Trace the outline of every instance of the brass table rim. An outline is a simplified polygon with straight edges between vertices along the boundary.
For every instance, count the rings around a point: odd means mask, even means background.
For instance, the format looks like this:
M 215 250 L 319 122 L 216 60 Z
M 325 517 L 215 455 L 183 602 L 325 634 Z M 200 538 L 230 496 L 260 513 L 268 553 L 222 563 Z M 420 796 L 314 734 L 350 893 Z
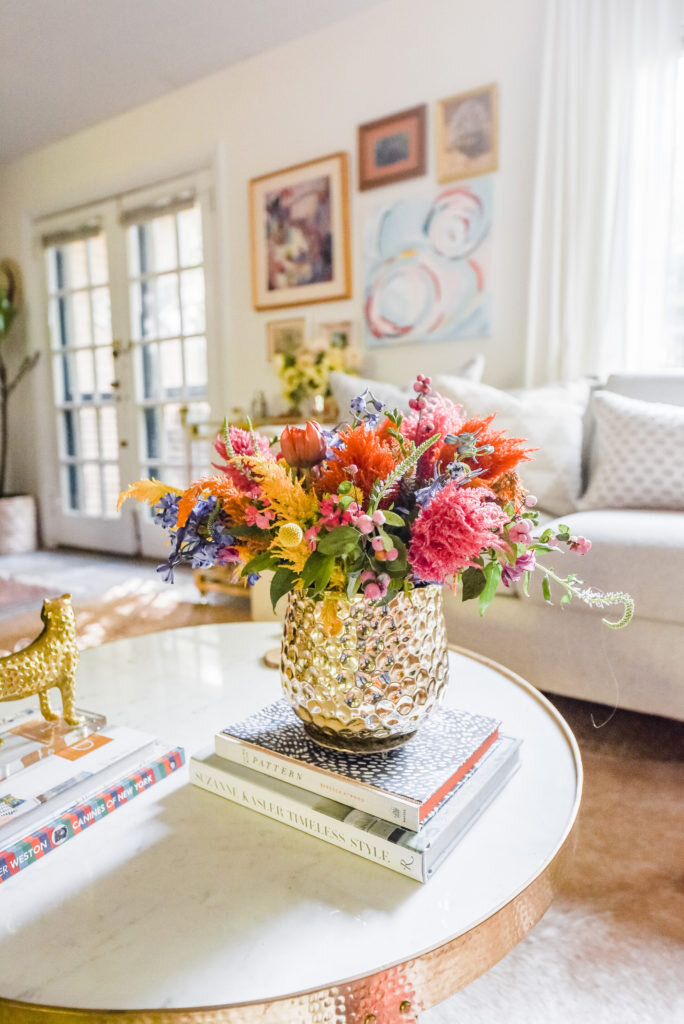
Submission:
M 262 1009 L 281 1005 L 283 1009 L 308 997 L 330 994 L 345 986 L 353 986 L 401 967 L 415 964 L 453 946 L 458 947 L 455 951 L 461 959 L 468 952 L 460 948 L 468 937 L 490 925 L 493 929 L 501 913 L 521 902 L 524 896 L 547 882 L 560 861 L 576 822 L 582 794 L 583 772 L 580 750 L 573 733 L 558 710 L 545 696 L 521 676 L 492 659 L 460 646 L 449 644 L 449 649 L 493 669 L 509 679 L 546 710 L 563 735 L 571 751 L 577 776 L 576 794 L 567 825 L 555 848 L 535 875 L 493 910 L 461 932 L 404 960 L 395 961 L 369 973 L 333 981 L 304 990 L 285 994 L 273 999 L 189 1007 L 155 1009 L 142 1007 L 116 1010 L 58 1006 L 28 1002 L 0 997 L 0 1024 L 5 1020 L 18 1024 L 28 1024 L 68 1016 L 76 1020 L 122 1020 L 132 1022 L 137 1018 L 157 1024 L 191 1023 L 206 1024 L 210 1014 L 218 1024 L 222 1014 L 245 1010 L 256 1010 L 257 1014 L 239 1018 L 240 1024 L 263 1019 Z M 502 955 L 506 955 L 534 926 L 552 903 L 552 894 L 539 915 Z M 474 963 L 472 975 L 466 984 L 483 974 L 502 956 L 498 957 L 479 971 Z M 5 1011 L 12 1011 L 12 1017 L 5 1017 Z M 432 1003 L 420 1007 L 427 1010 Z

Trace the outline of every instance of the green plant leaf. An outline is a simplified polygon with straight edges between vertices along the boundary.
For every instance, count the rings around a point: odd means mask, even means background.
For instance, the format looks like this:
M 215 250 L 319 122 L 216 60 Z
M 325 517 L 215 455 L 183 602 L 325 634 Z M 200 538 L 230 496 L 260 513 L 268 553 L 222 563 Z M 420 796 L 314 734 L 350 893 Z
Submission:
M 361 534 L 353 527 L 345 525 L 336 528 L 320 537 L 317 546 L 317 550 L 324 554 L 338 555 L 348 553 L 354 549 L 359 542 Z
M 501 578 L 502 568 L 498 561 L 492 561 L 487 564 L 484 569 L 484 573 L 486 578 L 485 586 L 479 596 L 479 613 L 482 617 L 494 598 L 499 583 Z
M 484 571 L 478 568 L 468 567 L 463 573 L 461 577 L 462 593 L 462 600 L 465 601 L 479 597 L 485 587 L 487 581 Z
M 403 527 L 405 523 L 401 516 L 395 512 L 390 510 L 382 510 L 385 517 L 385 525 L 390 526 Z
M 274 612 L 279 599 L 292 589 L 297 578 L 297 574 L 290 569 L 284 568 L 280 568 L 275 573 L 272 580 L 270 590 L 270 596 L 272 605 Z
M 552 603 L 551 592 L 549 580 L 547 576 L 544 576 L 542 580 L 542 590 L 545 602 Z
M 315 550 L 308 558 L 302 570 L 301 575 L 302 580 L 305 586 L 309 586 L 317 581 L 324 572 L 329 563 L 332 562 L 330 573 L 334 564 L 335 558 L 331 555 L 326 555 L 318 550 Z
M 278 566 L 277 562 L 269 552 L 262 552 L 254 557 L 246 563 L 242 571 L 241 575 L 246 576 L 252 573 L 259 572 L 266 570 L 277 570 Z

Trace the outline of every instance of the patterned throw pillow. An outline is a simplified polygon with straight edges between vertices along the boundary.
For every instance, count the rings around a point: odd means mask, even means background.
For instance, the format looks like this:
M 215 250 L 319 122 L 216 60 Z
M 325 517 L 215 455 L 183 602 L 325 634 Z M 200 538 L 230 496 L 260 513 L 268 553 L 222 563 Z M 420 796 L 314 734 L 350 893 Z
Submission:
M 581 509 L 620 508 L 684 510 L 684 407 L 643 401 L 606 391 L 596 391 L 593 397 L 593 410 L 595 422 L 594 440 L 591 451 L 589 483 L 580 503 Z

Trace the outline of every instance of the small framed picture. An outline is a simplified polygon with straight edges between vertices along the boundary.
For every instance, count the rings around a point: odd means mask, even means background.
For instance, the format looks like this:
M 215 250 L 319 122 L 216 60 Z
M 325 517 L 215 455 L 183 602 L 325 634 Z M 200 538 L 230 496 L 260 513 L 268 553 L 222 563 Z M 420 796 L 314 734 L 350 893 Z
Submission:
M 352 321 L 339 321 L 320 324 L 317 329 L 321 344 L 347 369 L 358 369 L 360 364 L 360 354 L 354 325 Z
M 424 104 L 359 126 L 358 137 L 359 190 L 366 190 L 425 174 L 426 166 L 426 108 Z
M 277 354 L 294 354 L 306 344 L 306 318 L 302 318 L 286 319 L 271 322 L 266 325 L 267 341 L 267 360 L 272 361 Z
M 437 180 L 442 183 L 489 173 L 498 168 L 498 89 L 496 83 L 439 101 L 437 105 Z
M 253 301 L 255 309 L 262 310 L 350 297 L 351 275 L 349 233 L 348 164 L 346 153 L 338 153 L 253 179 L 249 184 L 250 207 Z

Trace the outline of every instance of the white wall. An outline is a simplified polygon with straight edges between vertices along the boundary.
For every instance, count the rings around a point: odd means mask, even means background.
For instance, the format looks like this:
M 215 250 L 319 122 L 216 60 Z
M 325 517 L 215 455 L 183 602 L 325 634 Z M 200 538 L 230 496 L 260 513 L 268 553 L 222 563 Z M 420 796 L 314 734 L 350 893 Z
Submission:
M 372 10 L 236 66 L 26 156 L 0 170 L 0 255 L 19 259 L 27 274 L 29 341 L 42 346 L 40 282 L 31 245 L 32 219 L 203 166 L 214 167 L 216 186 L 217 275 L 220 313 L 220 352 L 213 352 L 215 415 L 237 404 L 247 405 L 256 387 L 276 394 L 278 385 L 265 361 L 265 325 L 268 320 L 299 313 L 299 309 L 257 313 L 252 310 L 246 182 L 252 177 L 344 149 L 351 155 L 353 299 L 302 309 L 313 323 L 353 317 L 361 328 L 362 275 L 361 240 L 365 212 L 383 200 L 433 182 L 434 100 L 495 80 L 500 89 L 500 170 L 495 180 L 492 286 L 494 303 L 491 339 L 405 346 L 364 353 L 367 373 L 403 383 L 417 372 L 449 371 L 480 350 L 487 355 L 486 380 L 498 386 L 522 383 L 527 275 L 544 0 L 389 0 Z M 421 102 L 428 102 L 428 177 L 359 194 L 356 190 L 356 125 Z M 38 374 L 17 392 L 13 420 L 12 482 L 16 489 L 35 490 L 40 469 L 41 439 L 33 439 L 35 407 L 47 398 L 47 359 Z

